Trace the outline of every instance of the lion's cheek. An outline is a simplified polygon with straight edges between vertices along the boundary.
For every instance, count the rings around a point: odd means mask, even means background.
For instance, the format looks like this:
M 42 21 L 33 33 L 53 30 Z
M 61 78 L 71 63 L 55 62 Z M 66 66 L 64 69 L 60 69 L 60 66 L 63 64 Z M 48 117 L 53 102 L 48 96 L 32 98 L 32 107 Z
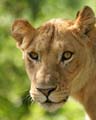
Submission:
M 76 76 L 78 75 L 82 68 L 82 65 L 79 60 L 75 60 L 77 61 L 72 62 L 72 64 L 70 64 L 67 68 L 65 72 L 66 76 L 67 79 L 71 82 L 75 77 Z

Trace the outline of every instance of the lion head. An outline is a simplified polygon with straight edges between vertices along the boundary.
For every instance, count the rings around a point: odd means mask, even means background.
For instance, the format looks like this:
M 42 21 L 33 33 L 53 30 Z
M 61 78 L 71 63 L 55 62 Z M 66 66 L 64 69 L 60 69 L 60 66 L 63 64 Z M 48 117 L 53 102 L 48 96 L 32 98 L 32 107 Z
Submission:
M 92 52 L 90 44 L 89 46 L 90 41 L 90 37 L 88 37 L 89 32 L 91 31 L 94 26 L 95 22 L 95 18 L 92 9 L 86 6 L 85 8 L 78 13 L 76 19 L 72 21 L 73 20 L 54 19 L 47 22 L 38 28 L 36 29 L 31 26 L 28 21 L 22 20 L 16 20 L 13 25 L 12 28 L 12 34 L 15 39 L 16 39 L 17 45 L 21 50 L 22 50 L 25 63 L 25 67 L 31 82 L 31 85 L 30 94 L 33 100 L 39 103 L 43 106 L 49 111 L 53 111 L 57 109 L 65 103 L 68 99 L 68 97 L 83 88 L 87 81 L 90 74 L 88 74 L 89 69 L 92 69 L 91 63 L 92 59 Z

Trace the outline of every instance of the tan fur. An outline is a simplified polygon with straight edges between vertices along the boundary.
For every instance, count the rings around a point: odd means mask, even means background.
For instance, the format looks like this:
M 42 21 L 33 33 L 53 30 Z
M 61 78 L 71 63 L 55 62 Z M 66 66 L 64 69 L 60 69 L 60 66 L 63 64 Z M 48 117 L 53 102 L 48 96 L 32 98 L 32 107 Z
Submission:
M 86 6 L 77 14 L 76 20 L 73 21 L 71 20 L 54 19 L 47 22 L 40 27 L 36 29 L 31 26 L 27 21 L 21 20 L 16 20 L 13 25 L 12 28 L 12 34 L 15 39 L 16 39 L 18 46 L 22 51 L 24 55 L 25 67 L 26 65 L 26 70 L 31 81 L 31 85 L 30 94 L 33 100 L 40 103 L 43 106 L 49 111 L 53 111 L 57 109 L 62 106 L 64 102 L 66 102 L 68 96 L 72 96 L 82 103 L 81 104 L 85 107 L 85 108 L 91 119 L 92 120 L 96 120 L 96 69 L 96 35 L 95 18 L 94 13 L 90 7 Z M 62 55 L 65 51 L 71 51 L 73 54 L 71 58 L 63 62 L 61 61 Z M 39 57 L 37 61 L 31 58 L 30 59 L 29 53 L 30 53 L 33 52 L 37 53 Z M 45 103 L 47 99 L 48 98 L 52 102 L 48 103 Z M 50 90 L 50 94 L 48 94 L 48 90 Z M 48 95 L 47 97 L 45 96 Z

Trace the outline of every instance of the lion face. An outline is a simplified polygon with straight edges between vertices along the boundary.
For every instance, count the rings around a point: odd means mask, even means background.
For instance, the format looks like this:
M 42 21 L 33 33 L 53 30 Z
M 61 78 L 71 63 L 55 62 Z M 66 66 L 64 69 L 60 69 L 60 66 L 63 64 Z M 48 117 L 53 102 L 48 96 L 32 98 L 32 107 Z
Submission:
M 72 34 L 73 33 L 69 30 L 63 30 L 64 28 L 61 29 L 57 28 L 51 24 L 49 26 L 49 24 L 42 27 L 38 30 L 38 33 L 34 38 L 33 42 L 29 45 L 28 49 L 24 52 L 24 58 L 27 72 L 31 81 L 31 85 L 30 96 L 31 94 L 33 100 L 38 102 L 48 109 L 48 110 L 53 111 L 54 105 L 56 109 L 60 106 L 65 102 L 66 102 L 68 98 L 71 93 L 72 89 L 74 89 L 75 85 L 73 86 L 72 87 L 72 82 L 75 78 L 75 77 L 79 75 L 85 65 L 87 57 L 86 50 L 84 44 L 80 43 L 76 39 Z M 78 79 L 78 85 L 79 83 L 80 79 L 79 81 Z M 84 56 L 82 59 L 81 56 Z M 83 53 L 81 52 L 82 50 L 83 52 Z M 49 31 L 47 30 L 50 29 Z M 78 45 L 78 50 L 77 48 Z
M 89 39 L 83 32 L 79 31 L 80 30 L 75 27 L 77 27 L 77 23 L 76 22 L 75 26 L 73 21 L 66 20 L 66 21 L 58 19 L 56 21 L 56 19 L 48 22 L 39 28 L 35 30 L 34 28 L 30 27 L 29 23 L 25 21 L 20 20 L 15 23 L 15 27 L 13 29 L 14 33 L 13 36 L 19 41 L 18 44 L 19 47 L 22 48 L 24 57 L 25 65 L 25 67 L 31 82 L 31 85 L 30 94 L 33 100 L 39 103 L 43 106 L 49 111 L 53 111 L 57 109 L 63 105 L 68 99 L 69 96 L 74 93 L 81 89 L 85 84 L 89 75 L 88 74 L 86 75 L 87 71 L 88 72 L 91 59 L 90 60 L 91 53 L 90 55 L 89 49 L 90 49 L 88 45 Z M 24 41 L 23 42 L 18 40 L 22 39 Z M 23 39 L 23 36 L 27 36 L 25 37 Z M 19 24 L 17 27 L 17 23 Z M 16 30 L 18 30 L 17 32 L 16 34 Z M 21 37 L 20 33 L 22 33 Z

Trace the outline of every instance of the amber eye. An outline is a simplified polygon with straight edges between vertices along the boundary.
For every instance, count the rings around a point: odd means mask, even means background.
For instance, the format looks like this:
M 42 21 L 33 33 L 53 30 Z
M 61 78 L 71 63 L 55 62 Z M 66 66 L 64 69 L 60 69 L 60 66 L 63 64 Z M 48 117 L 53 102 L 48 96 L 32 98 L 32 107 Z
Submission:
M 67 51 L 63 53 L 61 60 L 63 62 L 66 60 L 72 59 L 71 58 L 73 54 L 73 52 L 69 51 Z
M 35 52 L 31 52 L 27 54 L 29 55 L 29 57 L 33 60 L 37 61 L 38 59 L 39 58 L 37 53 Z

